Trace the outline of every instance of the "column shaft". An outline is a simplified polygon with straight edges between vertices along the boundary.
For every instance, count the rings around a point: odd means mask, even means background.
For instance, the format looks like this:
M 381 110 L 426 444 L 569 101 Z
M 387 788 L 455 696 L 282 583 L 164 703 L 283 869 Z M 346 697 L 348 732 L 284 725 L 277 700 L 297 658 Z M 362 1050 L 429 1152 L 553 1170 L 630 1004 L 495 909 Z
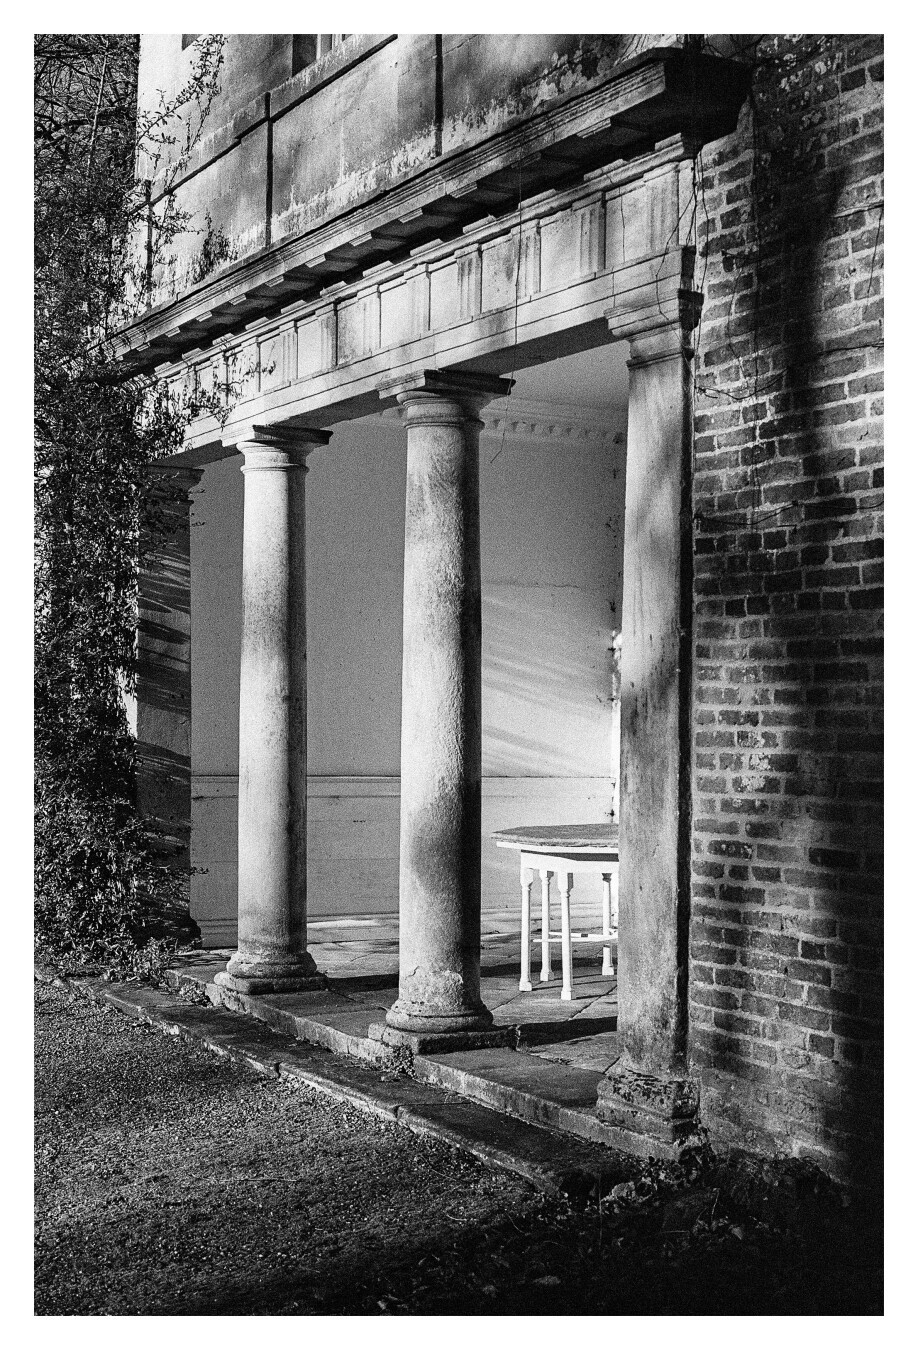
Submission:
M 477 419 L 458 403 L 435 394 L 405 395 L 408 448 L 404 582 L 400 841 L 400 996 L 387 1018 L 389 1025 L 407 1031 L 447 1031 L 488 1026 L 492 1020 L 480 999 L 481 724 L 481 614 Z
M 625 1059 L 646 1072 L 683 1072 L 686 1039 L 687 893 L 684 874 L 689 782 L 683 706 L 688 697 L 691 554 L 689 480 L 691 434 L 689 366 L 681 347 L 669 343 L 660 350 L 633 344 L 630 377 L 626 487 L 621 684 L 621 842 L 619 938 L 619 1023 Z
M 691 1131 L 698 1106 L 697 1087 L 686 1074 L 690 824 L 691 520 L 691 353 L 682 321 L 638 336 L 632 340 L 629 391 L 621 678 L 621 796 L 618 961 L 619 1027 L 623 1056 L 600 1082 L 597 1107 L 600 1117 L 619 1126 L 640 1148 L 674 1146 Z
M 239 446 L 244 455 L 243 625 L 241 658 L 238 871 L 238 949 L 220 982 L 245 993 L 315 987 L 323 982 L 307 949 L 306 896 L 306 725 L 305 458 L 313 444 L 328 441 L 327 433 L 297 434 L 296 439 L 267 434 Z

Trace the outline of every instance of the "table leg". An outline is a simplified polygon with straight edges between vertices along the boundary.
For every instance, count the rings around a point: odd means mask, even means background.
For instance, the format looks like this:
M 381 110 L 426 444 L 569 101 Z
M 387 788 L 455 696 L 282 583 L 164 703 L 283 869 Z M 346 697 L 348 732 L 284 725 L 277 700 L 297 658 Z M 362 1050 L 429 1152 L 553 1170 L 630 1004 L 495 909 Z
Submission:
M 542 886 L 541 929 L 541 964 L 540 981 L 545 982 L 550 981 L 552 977 L 551 950 L 549 933 L 550 927 L 550 884 L 553 873 L 548 870 L 541 870 L 540 874 Z
M 615 974 L 612 962 L 611 935 L 612 922 L 611 877 L 611 873 L 602 873 L 602 880 L 603 886 L 602 929 L 603 937 L 609 941 L 603 945 L 603 954 L 602 975 L 608 975 Z
M 531 916 L 530 901 L 534 874 L 532 869 L 522 868 L 520 873 L 522 902 L 521 907 L 521 976 L 519 986 L 520 991 L 525 992 L 533 990 L 530 975 L 531 933 Z
M 557 878 L 560 892 L 562 928 L 562 983 L 561 1000 L 570 1002 L 573 998 L 571 929 L 570 916 L 570 897 L 574 876 L 570 873 L 559 873 Z

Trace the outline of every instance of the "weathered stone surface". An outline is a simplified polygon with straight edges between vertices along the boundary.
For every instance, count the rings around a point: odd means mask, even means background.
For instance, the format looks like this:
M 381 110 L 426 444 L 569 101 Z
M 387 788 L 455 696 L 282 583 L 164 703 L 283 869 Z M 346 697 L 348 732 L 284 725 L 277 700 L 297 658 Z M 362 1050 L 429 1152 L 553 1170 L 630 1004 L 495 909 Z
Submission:
M 324 981 L 313 991 L 259 994 L 240 993 L 224 983 L 204 983 L 205 975 L 211 973 L 212 968 L 191 967 L 187 970 L 169 972 L 171 982 L 182 989 L 196 991 L 215 1005 L 256 1019 L 278 1034 L 309 1042 L 336 1053 L 372 1062 L 390 1059 L 390 1052 L 380 1044 L 368 1038 L 370 1021 L 384 1012 L 384 1006 L 377 1002 L 371 1008 L 327 987 Z
M 674 1142 L 688 1137 L 695 1128 L 699 1102 L 698 1084 L 689 1079 L 667 1078 L 635 1072 L 626 1065 L 615 1064 L 599 1084 L 596 1111 L 602 1120 L 631 1132 L 668 1142 Z
M 296 976 L 267 974 L 249 977 L 231 974 L 227 971 L 215 978 L 215 983 L 224 985 L 228 989 L 243 994 L 264 994 L 274 992 L 291 992 L 320 990 L 326 987 L 327 981 L 325 975 L 316 971 L 313 975 Z M 270 971 L 272 963 L 259 963 L 260 969 L 264 964 Z
M 512 1046 L 516 1041 L 516 1027 L 475 1029 L 447 1032 L 420 1032 L 408 1031 L 380 1022 L 373 1022 L 369 1028 L 369 1038 L 395 1050 L 406 1050 L 415 1055 L 450 1052 L 461 1049 L 473 1049 Z
M 601 1072 L 555 1063 L 549 1068 L 530 1056 L 505 1050 L 474 1051 L 416 1056 L 413 1062 L 413 1071 L 425 1081 L 432 1082 L 497 1111 L 503 1112 L 541 1128 L 556 1131 L 611 1148 L 624 1148 L 647 1155 L 650 1137 L 635 1148 L 634 1140 L 640 1137 L 630 1131 L 623 1135 L 619 1126 L 600 1120 L 594 1105 L 597 1086 L 602 1080 Z
M 621 771 L 623 809 L 620 839 L 618 977 L 622 1049 L 636 1067 L 668 1076 L 684 1065 L 687 1029 L 688 897 L 687 840 L 690 758 L 683 708 L 690 671 L 689 593 L 691 574 L 689 472 L 691 448 L 691 381 L 677 301 L 658 336 L 644 338 L 642 328 L 632 341 L 626 492 L 622 658 Z
M 265 433 L 258 430 L 243 444 L 245 485 L 243 552 L 243 621 L 240 689 L 240 753 L 238 859 L 239 949 L 215 982 L 243 994 L 316 988 L 323 982 L 306 947 L 306 734 L 305 487 L 306 457 L 314 445 L 328 443 L 329 432 Z
M 638 1072 L 626 1065 L 619 1065 L 603 1080 L 602 1093 L 604 1100 L 621 1102 L 625 1106 L 670 1119 L 691 1118 L 697 1113 L 699 1098 L 698 1085 L 691 1079 L 660 1076 Z
M 446 376 L 434 370 L 383 392 L 397 395 L 404 411 L 408 442 L 405 545 L 400 805 L 400 926 L 399 997 L 386 1017 L 391 1029 L 424 1036 L 486 1029 L 493 1020 L 480 997 L 481 840 L 481 607 L 477 409 L 491 398 L 509 392 L 510 382 L 486 377 Z

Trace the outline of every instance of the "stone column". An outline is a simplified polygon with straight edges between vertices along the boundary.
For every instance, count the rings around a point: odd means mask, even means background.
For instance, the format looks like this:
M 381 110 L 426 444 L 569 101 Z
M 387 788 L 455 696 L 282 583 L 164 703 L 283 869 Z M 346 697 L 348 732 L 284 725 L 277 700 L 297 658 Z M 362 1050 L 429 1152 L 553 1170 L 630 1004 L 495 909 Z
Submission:
M 481 733 L 481 619 L 478 464 L 479 408 L 493 397 L 508 394 L 512 382 L 487 377 L 426 372 L 413 381 L 382 389 L 383 396 L 395 395 L 402 407 L 408 446 L 405 541 L 401 754 L 400 854 L 400 995 L 382 1025 L 370 1031 L 380 1040 L 419 1049 L 433 1037 L 463 1038 L 465 1042 L 504 1039 L 504 1032 L 486 1034 L 493 1020 L 480 997 Z
M 184 912 L 161 916 L 181 939 L 200 936 L 188 912 L 189 851 L 191 818 L 191 636 L 190 493 L 199 481 L 203 470 L 164 460 L 148 465 L 146 497 L 150 546 L 139 573 L 137 643 L 137 803 L 159 853 L 170 869 L 182 877 Z
M 311 430 L 283 431 L 258 428 L 238 448 L 244 454 L 243 617 L 240 694 L 238 950 L 217 982 L 242 993 L 276 992 L 323 987 L 325 981 L 307 950 L 306 895 L 306 635 L 305 580 L 305 461 L 313 446 L 327 444 L 331 433 Z
M 686 1074 L 689 883 L 691 600 L 691 330 L 697 311 L 693 294 L 681 292 L 631 326 L 617 314 L 609 315 L 611 329 L 631 341 L 627 456 L 621 690 L 621 781 L 618 1012 L 623 1057 L 600 1084 L 598 1114 L 634 1135 L 672 1143 L 690 1130 L 697 1110 L 697 1090 Z

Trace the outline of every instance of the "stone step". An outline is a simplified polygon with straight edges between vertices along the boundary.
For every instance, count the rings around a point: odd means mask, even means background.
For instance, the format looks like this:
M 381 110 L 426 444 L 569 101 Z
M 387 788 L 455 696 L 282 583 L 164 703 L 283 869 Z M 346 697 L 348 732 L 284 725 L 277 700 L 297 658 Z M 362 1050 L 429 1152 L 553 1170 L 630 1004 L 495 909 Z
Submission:
M 207 1000 L 210 1004 L 248 1015 L 264 1023 L 277 1033 L 320 1046 L 337 1054 L 350 1056 L 368 1063 L 388 1062 L 391 1058 L 390 1052 L 367 1035 L 370 1024 L 385 1016 L 386 1003 L 354 998 L 331 987 L 326 990 L 284 994 L 241 994 L 214 983 L 214 975 L 226 967 L 224 962 L 210 966 L 198 965 L 165 972 L 169 988 Z
M 470 1099 L 538 1126 L 581 1138 L 605 1147 L 618 1148 L 622 1145 L 621 1131 L 599 1119 L 596 1113 L 597 1088 L 603 1076 L 600 1071 L 585 1069 L 558 1062 L 551 1062 L 514 1050 L 487 1049 L 414 1057 L 413 1070 L 422 1081 L 435 1083 Z
M 404 1074 L 388 1072 L 276 1032 L 263 1023 L 221 1007 L 188 1002 L 181 989 L 165 992 L 134 984 L 110 984 L 102 980 L 82 979 L 67 982 L 70 988 L 100 1004 L 107 1004 L 166 1033 L 178 1036 L 241 1063 L 261 1074 L 278 1076 L 397 1123 L 418 1134 L 435 1137 L 474 1156 L 488 1166 L 511 1171 L 546 1193 L 584 1196 L 601 1193 L 633 1172 L 633 1165 L 625 1154 L 569 1137 L 501 1113 L 482 1104 Z
M 583 1068 L 510 1049 L 476 1050 L 431 1052 L 413 1055 L 412 1071 L 419 1080 L 452 1092 L 470 1101 L 528 1124 L 604 1147 L 676 1158 L 678 1147 L 661 1140 L 646 1140 L 600 1119 L 596 1112 L 597 1090 L 602 1071 Z M 371 1065 L 392 1064 L 391 1050 L 368 1035 L 370 1024 L 382 1021 L 387 1007 L 372 996 L 344 994 L 332 980 L 328 990 L 272 995 L 243 995 L 215 984 L 212 979 L 225 963 L 195 963 L 167 973 L 170 987 L 238 1013 L 246 1013 L 277 1032 Z M 516 1029 L 520 1043 L 538 1036 L 538 1023 Z M 546 1017 L 556 1017 L 557 1000 L 551 999 L 541 1011 Z

